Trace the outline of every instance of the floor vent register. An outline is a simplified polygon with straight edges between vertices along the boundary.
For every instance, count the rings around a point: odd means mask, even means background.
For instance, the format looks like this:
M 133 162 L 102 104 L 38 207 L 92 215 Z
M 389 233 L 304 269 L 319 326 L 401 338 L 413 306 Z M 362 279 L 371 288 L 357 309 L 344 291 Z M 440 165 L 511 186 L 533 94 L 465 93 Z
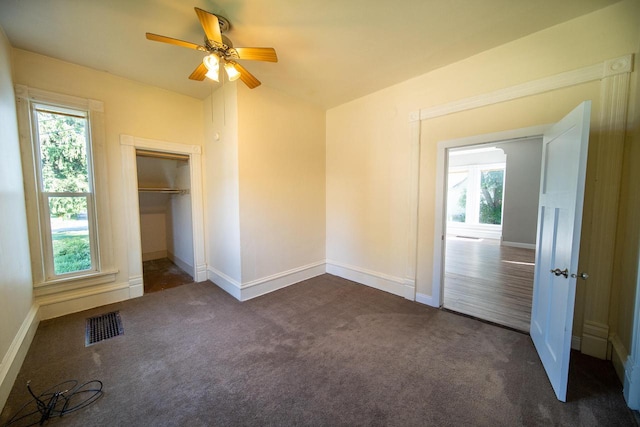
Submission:
M 86 321 L 86 329 L 85 346 L 89 346 L 102 341 L 124 334 L 124 332 L 120 316 L 118 311 L 116 311 L 89 318 Z

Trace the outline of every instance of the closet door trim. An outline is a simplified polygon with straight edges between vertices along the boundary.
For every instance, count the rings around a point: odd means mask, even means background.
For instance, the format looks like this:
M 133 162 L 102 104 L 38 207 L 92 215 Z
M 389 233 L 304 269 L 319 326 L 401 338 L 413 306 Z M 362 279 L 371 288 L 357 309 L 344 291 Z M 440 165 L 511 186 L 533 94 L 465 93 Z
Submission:
M 200 146 L 141 138 L 128 135 L 121 135 L 120 139 L 123 168 L 125 210 L 127 217 L 127 238 L 129 272 L 128 276 L 130 293 L 131 298 L 143 295 L 142 257 L 138 197 L 138 186 L 136 156 L 136 150 L 143 150 L 188 156 L 190 169 L 191 197 L 191 210 L 193 229 L 194 270 L 192 273 L 195 281 L 199 282 L 207 279 L 206 274 L 204 231 L 203 198 L 201 155 L 202 150 Z

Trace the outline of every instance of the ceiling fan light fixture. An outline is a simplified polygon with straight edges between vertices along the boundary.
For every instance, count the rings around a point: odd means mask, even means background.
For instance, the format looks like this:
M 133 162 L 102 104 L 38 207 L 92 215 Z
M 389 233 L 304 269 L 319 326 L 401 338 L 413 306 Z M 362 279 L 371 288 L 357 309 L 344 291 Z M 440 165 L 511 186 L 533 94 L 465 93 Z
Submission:
M 204 58 L 203 62 L 208 71 L 205 75 L 208 78 L 217 82 L 219 82 L 219 65 L 220 59 L 217 55 L 212 53 Z
M 207 53 L 202 61 L 189 76 L 190 80 L 204 81 L 206 77 L 220 83 L 220 73 L 221 61 L 226 71 L 229 81 L 241 80 L 250 90 L 260 86 L 261 82 L 234 59 L 273 62 L 278 62 L 275 49 L 270 47 L 246 47 L 234 48 L 233 44 L 224 34 L 230 27 L 230 23 L 224 18 L 196 7 L 194 7 L 197 17 L 205 35 L 204 44 L 202 45 L 186 41 L 151 33 L 145 33 L 148 40 L 166 43 Z
M 216 82 L 219 82 L 219 73 L 217 69 L 215 70 L 210 70 L 204 75 L 208 78 Z
M 240 73 L 236 68 L 233 63 L 228 62 L 223 65 L 228 76 L 229 81 L 234 81 L 238 79 L 241 75 Z

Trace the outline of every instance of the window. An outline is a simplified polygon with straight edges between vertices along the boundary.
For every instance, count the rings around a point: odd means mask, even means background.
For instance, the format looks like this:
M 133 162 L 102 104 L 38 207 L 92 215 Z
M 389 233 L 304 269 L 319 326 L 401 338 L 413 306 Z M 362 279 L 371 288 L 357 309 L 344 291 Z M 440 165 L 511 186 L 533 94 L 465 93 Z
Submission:
M 467 195 L 467 187 L 469 174 L 467 170 L 451 171 L 448 177 L 448 192 L 447 211 L 448 221 L 464 223 L 466 221 Z
M 41 225 L 46 234 L 45 239 L 45 270 L 49 278 L 75 273 L 98 270 L 95 240 L 95 212 L 89 127 L 87 112 L 39 104 L 32 104 L 33 129 L 36 143 L 34 150 L 36 157 L 39 199 L 41 208 Z
M 66 290 L 66 284 L 72 283 L 74 288 L 114 281 L 117 272 L 113 267 L 110 220 L 106 182 L 106 163 L 104 157 L 104 133 L 102 125 L 102 102 L 51 93 L 17 85 L 16 89 L 19 125 L 21 136 L 23 170 L 34 288 L 56 285 L 46 290 L 36 291 L 36 295 Z
M 453 223 L 472 225 L 502 225 L 502 212 L 505 164 L 493 164 L 491 165 L 472 165 L 461 167 L 450 168 L 448 175 L 447 220 Z
M 479 223 L 484 224 L 493 224 L 500 225 L 502 222 L 502 210 L 504 174 L 504 167 L 497 169 L 488 169 L 480 170 L 480 195 L 479 218 Z

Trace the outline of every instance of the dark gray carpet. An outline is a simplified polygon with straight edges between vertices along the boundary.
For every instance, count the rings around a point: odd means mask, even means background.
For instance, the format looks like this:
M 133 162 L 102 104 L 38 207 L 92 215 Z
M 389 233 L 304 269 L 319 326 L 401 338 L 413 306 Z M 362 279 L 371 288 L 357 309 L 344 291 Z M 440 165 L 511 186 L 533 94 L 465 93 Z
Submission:
M 425 306 L 329 275 L 324 275 L 241 304 L 209 282 L 189 284 L 136 299 L 42 322 L 0 420 L 0 426 L 28 397 L 24 384 L 30 378 L 33 388 L 40 391 L 66 379 L 103 380 L 105 395 L 90 407 L 51 421 L 47 425 L 98 426 L 277 426 L 301 425 L 324 426 L 519 426 L 555 425 L 578 426 L 635 425 L 634 415 L 626 406 L 611 364 L 573 353 L 568 403 L 557 402 L 528 335 Z M 85 318 L 119 309 L 125 334 L 84 348 Z

